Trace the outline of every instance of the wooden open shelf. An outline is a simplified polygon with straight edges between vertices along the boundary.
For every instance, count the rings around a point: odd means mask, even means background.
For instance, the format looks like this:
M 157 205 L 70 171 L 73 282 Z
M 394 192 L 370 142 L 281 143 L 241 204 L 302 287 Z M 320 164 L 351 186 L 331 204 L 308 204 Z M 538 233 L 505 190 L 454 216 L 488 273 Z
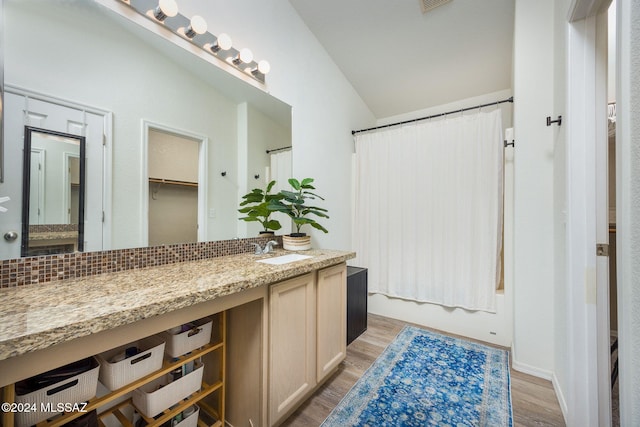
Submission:
M 219 334 L 212 333 L 212 337 L 218 337 L 217 342 L 212 342 L 184 356 L 179 357 L 176 361 L 170 362 L 165 359 L 161 369 L 108 394 L 89 400 L 85 409 L 86 413 L 101 408 L 129 393 L 147 383 L 167 374 L 176 368 L 215 351 L 220 351 L 220 380 L 208 384 L 203 380 L 200 390 L 194 393 L 187 398 L 182 400 L 171 409 L 167 409 L 157 418 L 148 418 L 141 414 L 149 426 L 158 426 L 169 420 L 187 408 L 195 403 L 217 420 L 212 426 L 224 426 L 224 383 L 225 361 L 226 321 L 226 311 L 213 315 L 219 319 Z M 129 405 L 133 406 L 130 398 L 101 411 L 98 415 L 99 425 L 104 426 L 102 419 L 112 415 L 116 417 L 123 426 L 133 427 L 131 423 L 120 410 Z M 38 423 L 36 427 L 58 427 L 85 414 L 78 412 L 70 412 L 51 420 Z M 220 391 L 218 401 L 219 411 L 201 400 L 218 390 Z M 13 396 L 14 385 L 5 388 L 5 401 L 7 397 Z M 199 425 L 203 427 L 208 425 L 199 420 Z

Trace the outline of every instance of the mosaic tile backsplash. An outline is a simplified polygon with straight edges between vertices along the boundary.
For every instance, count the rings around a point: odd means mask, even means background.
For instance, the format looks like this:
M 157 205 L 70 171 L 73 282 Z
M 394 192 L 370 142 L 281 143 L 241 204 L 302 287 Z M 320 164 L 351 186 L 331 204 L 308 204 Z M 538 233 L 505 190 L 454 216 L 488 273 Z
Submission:
M 258 243 L 263 247 L 268 240 L 276 240 L 282 248 L 282 235 L 268 238 L 261 237 L 208 242 L 178 244 L 149 247 L 91 252 L 83 252 L 20 258 L 0 261 L 0 288 L 30 285 L 128 270 L 169 264 L 188 261 L 194 261 L 229 255 L 233 255 L 253 252 L 255 247 L 250 243 Z

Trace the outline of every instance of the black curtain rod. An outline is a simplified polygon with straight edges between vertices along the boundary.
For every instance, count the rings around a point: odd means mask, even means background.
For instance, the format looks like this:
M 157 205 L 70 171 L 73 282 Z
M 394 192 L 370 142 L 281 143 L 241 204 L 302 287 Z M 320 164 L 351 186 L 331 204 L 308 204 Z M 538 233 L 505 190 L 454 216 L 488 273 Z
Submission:
M 514 101 L 513 97 L 498 101 L 475 106 L 456 110 L 424 117 L 403 121 L 395 123 L 378 126 L 365 129 L 357 130 L 352 130 L 352 135 L 359 133 L 383 128 L 405 124 L 439 117 L 463 112 L 476 109 L 508 102 L 513 103 Z
M 269 154 L 273 152 L 287 150 L 292 148 L 292 146 L 285 146 L 287 147 L 275 148 L 277 149 L 266 150 L 266 153 Z

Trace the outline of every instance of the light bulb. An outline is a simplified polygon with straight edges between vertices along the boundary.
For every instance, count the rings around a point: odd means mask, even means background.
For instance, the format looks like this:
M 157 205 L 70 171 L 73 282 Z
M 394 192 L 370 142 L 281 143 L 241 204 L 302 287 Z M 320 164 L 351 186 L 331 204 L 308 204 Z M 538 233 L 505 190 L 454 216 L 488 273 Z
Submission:
M 265 60 L 261 60 L 258 64 L 258 71 L 263 74 L 268 74 L 270 70 L 270 66 L 269 62 Z
M 221 50 L 229 50 L 232 46 L 232 40 L 229 35 L 226 34 L 226 33 L 222 33 L 218 36 L 217 40 L 217 44 Z
M 216 42 L 210 46 L 210 50 L 215 53 L 219 52 L 221 50 L 229 50 L 232 46 L 232 41 L 230 37 L 225 33 L 221 33 L 217 38 Z
M 157 6 L 154 11 L 154 16 L 157 20 L 162 22 L 168 17 L 173 17 L 177 15 L 178 11 L 178 7 L 175 0 L 160 0 Z
M 239 55 L 239 59 L 243 62 L 247 64 L 252 62 L 253 60 L 253 54 L 250 49 L 246 48 L 244 48 L 240 51 Z
M 193 38 L 197 34 L 204 34 L 207 30 L 207 23 L 202 17 L 198 15 L 194 15 L 191 19 L 189 27 L 185 31 L 185 36 L 189 38 Z

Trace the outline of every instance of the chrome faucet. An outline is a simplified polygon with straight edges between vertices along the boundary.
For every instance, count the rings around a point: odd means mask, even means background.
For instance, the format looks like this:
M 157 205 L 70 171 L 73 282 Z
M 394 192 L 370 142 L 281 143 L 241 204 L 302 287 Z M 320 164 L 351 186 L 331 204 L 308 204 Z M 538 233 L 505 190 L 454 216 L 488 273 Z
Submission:
M 277 246 L 278 244 L 278 242 L 273 240 L 268 242 L 267 242 L 264 249 L 262 253 L 265 254 L 266 254 L 273 251 L 273 247 L 274 245 Z
M 256 255 L 260 255 L 269 253 L 273 251 L 273 246 L 278 244 L 279 243 L 273 240 L 268 242 L 267 242 L 263 250 L 260 245 L 257 243 L 251 243 L 251 245 L 255 246 L 255 250 L 254 254 Z

